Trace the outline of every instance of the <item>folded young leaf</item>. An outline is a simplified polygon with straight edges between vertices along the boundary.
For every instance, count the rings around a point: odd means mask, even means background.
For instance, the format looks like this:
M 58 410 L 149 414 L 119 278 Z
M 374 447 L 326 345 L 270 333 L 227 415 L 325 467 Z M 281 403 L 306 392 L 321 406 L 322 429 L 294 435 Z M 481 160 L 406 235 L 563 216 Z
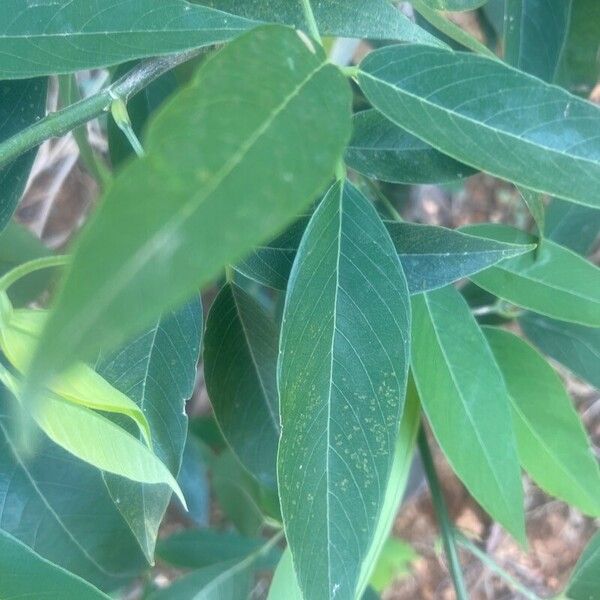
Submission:
M 11 16 L 0 25 L 0 79 L 6 79 L 31 77 L 46 74 L 64 73 L 122 63 L 132 59 L 176 52 L 226 41 L 255 26 L 255 22 L 181 0 L 133 0 L 115 3 L 109 8 L 87 0 L 47 0 L 33 3 L 27 0 L 3 0 L 3 13 Z
M 179 472 L 187 431 L 186 403 L 193 393 L 202 335 L 202 307 L 200 299 L 196 297 L 178 310 L 164 315 L 150 328 L 110 355 L 101 357 L 96 366 L 97 371 L 108 381 L 114 381 L 116 387 L 126 393 L 147 418 L 151 430 L 153 451 L 175 478 Z M 134 482 L 115 475 L 103 473 L 107 488 L 117 507 L 138 541 L 149 563 L 153 563 L 155 546 L 159 528 L 172 495 L 171 490 L 167 487 Z
M 472 495 L 491 516 L 498 521 L 522 543 L 525 539 L 525 530 L 522 487 L 508 394 L 503 378 L 485 338 L 466 303 L 456 289 L 449 287 L 413 297 L 412 368 L 420 399 L 436 438 L 449 462 Z
M 362 0 L 329 0 L 312 2 L 312 8 L 320 34 L 342 37 L 396 40 L 444 46 L 442 42 L 414 23 L 386 0 L 369 0 L 368 5 Z M 302 0 L 222 0 L 200 0 L 200 3 L 230 13 L 258 21 L 283 23 L 305 31 L 310 30 L 305 18 Z
M 595 327 L 600 326 L 600 268 L 573 252 L 547 239 L 542 239 L 536 252 L 509 259 L 485 271 L 470 277 L 477 285 L 503 299 L 514 304 L 554 318 Z M 463 231 L 499 241 L 523 244 L 534 240 L 533 236 L 512 227 L 498 224 L 483 224 L 464 227 Z
M 68 600 L 109 600 L 108 596 L 99 591 L 88 582 L 43 558 L 17 539 L 0 529 L 0 580 L 0 595 L 3 599 L 38 600 L 42 598 Z
M 207 322 L 204 356 L 204 370 L 207 389 L 215 415 L 224 436 L 242 464 L 265 486 L 276 489 L 276 460 L 280 429 L 276 374 L 279 334 L 277 325 L 256 300 L 233 283 L 225 285 L 213 303 Z
M 505 12 L 505 50 L 504 59 L 508 64 L 548 82 L 554 81 L 566 42 L 570 21 L 573 0 L 565 0 L 558 2 L 551 0 L 507 0 Z
M 600 370 L 598 366 L 600 362 L 600 328 L 593 328 L 555 320 L 531 312 L 527 312 L 518 318 L 521 327 L 526 336 L 543 352 L 569 369 L 572 373 L 586 381 L 600 390 Z
M 598 593 L 600 589 L 600 532 L 597 532 L 586 547 L 575 567 L 571 576 L 566 592 L 566 597 L 575 600 L 596 600 L 600 597 Z
M 47 78 L 36 78 L 25 80 L 0 82 L 0 140 L 1 142 L 29 126 L 46 113 Z M 20 199 L 26 184 L 36 153 L 35 148 L 19 157 L 10 164 L 0 169 L 0 232 L 6 227 Z M 0 50 L 0 62 L 2 56 Z
M 32 389 L 77 358 L 85 360 L 101 349 L 110 350 L 155 321 L 161 313 L 178 305 L 219 274 L 225 265 L 238 260 L 255 245 L 277 233 L 311 202 L 331 176 L 350 133 L 350 87 L 341 72 L 327 61 L 322 49 L 311 50 L 293 29 L 273 25 L 258 28 L 231 43 L 203 64 L 193 81 L 158 112 L 147 132 L 147 155 L 121 170 L 77 244 L 72 263 L 33 360 L 28 385 Z
M 124 415 L 135 421 L 147 445 L 151 447 L 151 433 L 147 418 L 142 409 L 130 398 L 111 385 L 100 375 L 86 364 L 79 362 L 72 365 L 63 373 L 51 382 L 49 389 L 57 395 L 70 402 L 96 410 Z M 0 328 L 0 348 L 11 364 L 22 374 L 26 371 L 37 342 L 47 319 L 48 313 L 42 310 L 18 309 L 7 313 Z M 8 300 L 4 297 L 4 307 Z
M 475 55 L 415 45 L 396 45 L 383 48 L 369 54 L 361 63 L 358 79 L 362 89 L 373 106 L 395 123 L 455 159 L 528 188 L 590 206 L 600 206 L 600 199 L 593 191 L 600 186 L 600 146 L 596 143 L 600 122 L 600 108 L 493 59 Z
M 473 174 L 475 170 L 451 158 L 399 127 L 375 110 L 366 110 L 353 115 L 353 134 L 346 151 L 345 160 L 349 167 L 369 177 L 388 182 L 409 184 L 426 183 L 441 183 L 459 180 Z
M 523 467 L 540 487 L 550 494 L 578 508 L 591 517 L 600 515 L 600 471 L 583 426 L 558 375 L 539 353 L 523 340 L 511 332 L 486 326 L 484 332 L 503 375 L 510 397 L 519 457 Z
M 384 221 L 403 266 L 411 295 L 441 287 L 480 271 L 505 259 L 532 251 L 536 246 L 530 239 L 524 244 L 505 243 L 437 226 Z M 303 233 L 308 222 L 308 217 L 298 221 L 283 234 L 267 245 L 258 248 L 235 268 L 244 275 L 264 285 L 278 289 L 285 289 L 294 258 Z
M 185 506 L 185 500 L 176 481 L 167 468 L 142 442 L 102 415 L 86 408 L 69 402 L 50 392 L 44 392 L 29 409 L 32 417 L 41 430 L 55 443 L 75 456 L 101 470 L 116 474 L 131 480 L 151 484 L 166 484 L 174 491 Z M 19 387 L 16 379 L 6 372 L 2 382 L 15 397 L 19 397 Z
M 391 240 L 372 204 L 346 181 L 335 183 L 315 212 L 305 232 L 291 273 L 282 325 L 278 371 L 282 431 L 278 459 L 279 492 L 286 536 L 291 549 L 300 587 L 306 597 L 355 598 L 361 572 L 375 538 L 385 501 L 404 402 L 409 355 L 410 305 L 405 277 Z

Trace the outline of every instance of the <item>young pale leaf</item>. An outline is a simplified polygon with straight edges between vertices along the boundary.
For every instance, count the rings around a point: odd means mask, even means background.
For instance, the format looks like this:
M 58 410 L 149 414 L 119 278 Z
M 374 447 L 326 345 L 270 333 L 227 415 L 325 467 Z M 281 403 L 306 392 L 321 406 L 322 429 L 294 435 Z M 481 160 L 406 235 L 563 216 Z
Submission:
M 315 212 L 303 236 L 290 278 L 282 325 L 278 371 L 282 430 L 278 458 L 278 483 L 286 536 L 291 549 L 300 587 L 307 598 L 320 597 L 355 598 L 361 568 L 374 541 L 384 504 L 404 402 L 408 362 L 410 310 L 406 280 L 391 240 L 371 203 L 347 182 L 338 182 L 333 186 Z M 307 523 L 311 523 L 311 533 L 307 536 Z
M 371 577 L 370 583 L 375 590 L 380 593 L 393 584 L 396 579 L 410 575 L 410 564 L 419 557 L 410 544 L 394 537 L 390 537 L 386 541 L 377 562 L 376 568 Z
M 36 423 L 52 441 L 77 457 L 101 470 L 116 474 L 131 480 L 151 484 L 166 484 L 176 493 L 185 506 L 185 501 L 176 480 L 167 468 L 142 442 L 102 415 L 86 408 L 66 401 L 50 393 L 46 393 L 38 399 L 31 411 Z
M 68 600 L 109 600 L 109 597 L 101 592 L 86 581 L 41 557 L 24 544 L 9 534 L 0 529 L 0 588 L 0 597 L 6 600 L 16 599 L 25 600 L 38 600 L 42 598 Z
M 202 306 L 199 298 L 195 298 L 179 310 L 166 314 L 146 331 L 109 356 L 102 356 L 95 368 L 106 380 L 115 382 L 116 387 L 131 398 L 135 405 L 147 418 L 151 430 L 153 450 L 173 476 L 177 476 L 180 468 L 187 430 L 187 418 L 184 405 L 193 393 L 202 335 Z M 139 542 L 148 562 L 152 562 L 159 527 L 171 497 L 171 489 L 165 485 L 151 485 L 131 481 L 105 472 L 104 477 L 109 493 Z
M 311 202 L 330 177 L 350 133 L 350 89 L 339 69 L 328 63 L 321 49 L 313 53 L 293 30 L 273 25 L 256 29 L 231 43 L 202 65 L 193 82 L 160 110 L 147 131 L 147 157 L 128 164 L 114 181 L 76 247 L 72 263 L 32 363 L 29 385 L 33 388 L 77 358 L 89 358 L 100 349 L 110 350 L 154 321 L 162 312 L 178 305 L 218 274 L 225 264 L 239 260 L 250 248 L 277 233 Z
M 557 243 L 583 255 L 587 255 L 596 245 L 600 237 L 600 210 L 573 204 L 554 198 L 550 203 L 546 211 L 545 228 L 545 235 Z
M 14 399 L 7 396 L 8 392 L 0 388 L 0 473 L 10 474 L 10 485 L 0 486 L 0 530 L 11 534 L 45 558 L 82 577 L 102 589 L 114 589 L 130 581 L 132 572 L 138 572 L 147 565 L 139 546 L 108 493 L 99 470 L 83 462 L 45 438 L 39 438 L 34 457 L 23 453 L 15 438 L 10 406 Z
M 116 3 L 109 8 L 87 0 L 45 0 L 33 3 L 28 0 L 3 0 L 3 13 L 12 17 L 0 24 L 0 78 L 21 78 L 47 74 L 63 73 L 121 63 L 137 58 L 170 53 L 226 41 L 255 26 L 255 22 L 181 0 L 132 0 Z
M 523 501 L 519 464 L 510 411 L 510 401 L 502 376 L 484 336 L 472 315 L 467 304 L 456 289 L 449 287 L 413 297 L 412 369 L 421 402 L 436 437 L 449 462 L 472 495 L 491 516 L 497 520 L 520 541 L 525 541 Z
M 369 177 L 388 182 L 409 184 L 424 183 L 441 183 L 459 180 L 475 173 L 473 169 L 449 157 L 396 125 L 375 110 L 366 110 L 353 115 L 353 134 L 346 152 L 345 159 L 349 167 Z
M 524 188 L 519 188 L 518 191 L 534 220 L 540 235 L 543 235 L 545 228 L 545 207 L 543 198 L 543 194 Z M 588 207 L 580 207 L 586 209 Z
M 523 467 L 540 487 L 550 494 L 575 506 L 590 516 L 600 516 L 600 474 L 597 461 L 590 447 L 585 431 L 560 378 L 543 357 L 524 341 L 511 332 L 486 326 L 484 332 L 504 377 L 510 398 L 520 461 Z
M 364 38 L 388 40 L 398 40 L 443 46 L 443 43 L 408 19 L 400 10 L 394 7 L 386 0 L 369 0 L 368 6 L 363 0 L 337 0 L 317 1 L 311 0 L 312 7 L 317 25 L 321 34 L 326 35 L 356 38 Z M 283 23 L 305 31 L 311 30 L 306 20 L 303 6 L 304 0 L 225 0 L 200 0 L 200 3 L 230 13 L 258 21 Z
M 566 43 L 573 0 L 563 0 L 559 2 L 552 0 L 507 0 L 505 11 L 505 50 L 504 59 L 508 64 L 548 82 L 553 82 Z
M 558 196 L 577 203 L 600 207 L 600 198 L 593 192 L 600 184 L 600 146 L 596 142 L 600 124 L 600 108 L 490 58 L 417 45 L 395 45 L 383 48 L 369 54 L 360 65 L 359 83 L 370 102 L 389 119 L 448 155 L 467 164 L 536 191 Z
M 591 540 L 578 561 L 571 576 L 566 592 L 566 597 L 575 600 L 600 600 L 600 532 L 597 532 Z
M 207 321 L 204 358 L 204 370 L 207 389 L 216 418 L 225 437 L 241 462 L 263 485 L 276 489 L 276 458 L 280 429 L 276 374 L 279 333 L 277 325 L 256 300 L 233 283 L 225 285 L 215 300 Z
M 197 569 L 232 560 L 241 560 L 245 557 L 260 550 L 264 544 L 264 540 L 242 536 L 232 532 L 223 532 L 207 529 L 201 530 L 186 530 L 172 535 L 159 542 L 157 546 L 157 554 L 162 560 L 175 567 L 185 569 Z M 261 561 L 264 566 L 274 566 L 279 559 L 280 551 L 272 547 L 265 555 Z
M 420 224 L 385 221 L 385 225 L 391 237 L 403 267 L 411 294 L 419 293 L 444 286 L 484 269 L 502 260 L 528 252 L 535 248 L 535 244 L 516 244 L 501 242 L 441 227 Z M 285 289 L 295 254 L 308 221 L 307 217 L 298 221 L 283 234 L 267 245 L 259 247 L 237 267 L 240 272 L 264 285 L 278 289 Z
M 507 260 L 485 271 L 470 277 L 477 285 L 501 298 L 514 304 L 558 319 L 595 327 L 600 326 L 600 269 L 590 262 L 571 251 L 547 239 L 543 239 L 535 252 Z M 495 224 L 483 224 L 464 227 L 464 231 L 499 241 L 522 244 L 533 241 L 533 237 L 524 232 L 508 226 Z
M 526 312 L 519 319 L 519 323 L 526 336 L 542 351 L 566 367 L 575 374 L 600 390 L 600 370 L 598 366 L 600 362 L 600 328 L 592 328 L 556 320 L 530 312 Z
M 3 141 L 29 126 L 45 114 L 46 106 L 47 78 L 37 78 L 17 81 L 0 81 L 0 141 Z M 0 232 L 6 227 L 19 201 L 24 189 L 36 154 L 36 150 L 32 150 L 19 157 L 10 164 L 0 169 Z

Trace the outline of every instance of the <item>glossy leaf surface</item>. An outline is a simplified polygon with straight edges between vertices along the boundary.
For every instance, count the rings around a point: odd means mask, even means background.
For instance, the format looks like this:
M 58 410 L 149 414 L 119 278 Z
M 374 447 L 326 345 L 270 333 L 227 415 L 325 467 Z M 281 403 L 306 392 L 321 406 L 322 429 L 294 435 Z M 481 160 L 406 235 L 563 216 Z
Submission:
M 134 0 L 116 3 L 107 10 L 105 6 L 86 0 L 45 0 L 33 3 L 26 0 L 5 0 L 2 11 L 11 17 L 0 24 L 0 78 L 22 78 L 45 74 L 63 73 L 121 63 L 137 58 L 165 54 L 227 41 L 257 24 L 245 19 L 181 0 Z
M 449 287 L 413 297 L 412 367 L 421 403 L 442 450 L 455 471 L 472 495 L 491 516 L 497 520 L 520 541 L 525 539 L 523 502 L 519 465 L 510 410 L 510 401 L 503 378 L 484 336 L 471 313 L 468 306 L 457 290 Z
M 412 184 L 423 183 L 440 183 L 459 180 L 474 173 L 473 169 L 452 159 L 396 125 L 374 110 L 365 110 L 353 116 L 353 134 L 346 151 L 345 159 L 348 166 L 369 177 L 388 182 Z
M 415 45 L 385 47 L 369 54 L 361 63 L 359 77 L 360 86 L 372 104 L 389 119 L 448 155 L 469 165 L 536 191 L 558 196 L 574 202 L 597 207 L 600 201 L 592 191 L 600 186 L 600 149 L 595 137 L 600 127 L 600 108 L 490 58 Z
M 457 11 L 465 11 L 472 10 L 486 3 L 488 0 L 421 0 L 430 8 L 438 10 Z
M 318 29 L 322 35 L 362 38 L 398 40 L 442 45 L 437 39 L 413 23 L 399 10 L 390 5 L 386 0 L 370 0 L 367 6 L 362 0 L 312 0 L 311 3 Z M 283 23 L 306 31 L 310 31 L 305 19 L 302 0 L 200 0 L 201 3 L 224 11 L 254 20 Z
M 109 350 L 153 322 L 161 313 L 182 303 L 199 288 L 215 278 L 226 264 L 240 259 L 253 246 L 278 232 L 311 202 L 330 177 L 349 135 L 349 86 L 338 69 L 327 62 L 321 51 L 313 53 L 294 31 L 275 25 L 258 28 L 231 43 L 201 67 L 194 80 L 160 111 L 147 131 L 147 155 L 122 169 L 78 243 L 72 263 L 31 367 L 31 388 L 78 357 L 90 357 L 100 348 Z M 247 185 L 251 173 L 254 186 Z
M 600 328 L 592 328 L 556 320 L 530 312 L 527 312 L 519 318 L 519 323 L 525 334 L 540 350 L 566 367 L 575 374 L 600 390 L 600 371 L 597 367 L 600 363 Z
M 185 404 L 193 392 L 202 334 L 202 307 L 199 299 L 195 298 L 180 309 L 161 318 L 150 328 L 110 356 L 103 356 L 96 367 L 98 372 L 133 400 L 148 420 L 152 436 L 153 450 L 175 478 L 179 472 L 187 431 L 187 418 L 185 414 Z M 171 490 L 166 486 L 139 484 L 105 473 L 105 481 L 112 498 L 136 537 L 149 562 L 152 562 L 158 530 L 171 496 Z
M 507 0 L 505 18 L 505 62 L 517 68 L 550 83 L 554 80 L 566 42 L 569 28 L 571 11 L 573 0 L 564 0 L 557 2 L 550 0 Z
M 216 418 L 225 437 L 241 462 L 263 485 L 276 489 L 276 459 L 280 430 L 276 375 L 279 332 L 275 322 L 255 299 L 235 284 L 226 284 L 215 300 L 208 318 L 205 345 L 205 378 L 207 389 Z
M 600 470 L 584 429 L 561 380 L 544 358 L 523 340 L 511 332 L 488 327 L 484 331 L 504 377 L 510 398 L 520 461 L 523 467 L 540 487 L 550 494 L 577 507 L 586 514 L 596 516 L 600 514 Z
M 336 596 L 350 599 L 356 595 L 360 569 L 373 541 L 382 510 L 404 403 L 407 370 L 410 311 L 407 286 L 398 257 L 383 224 L 370 202 L 348 183 L 336 183 L 314 213 L 305 233 L 292 271 L 282 325 L 278 382 L 282 429 L 278 459 L 279 494 L 287 539 L 291 548 L 300 587 L 306 597 Z
M 600 237 L 600 210 L 588 207 L 575 205 L 555 198 L 550 203 L 546 212 L 545 235 L 557 243 L 583 255 L 587 255 L 596 245 Z
M 36 78 L 19 81 L 0 81 L 0 141 L 3 141 L 29 126 L 45 114 L 46 106 L 47 78 Z M 14 212 L 23 192 L 37 151 L 34 149 L 20 156 L 8 165 L 0 169 L 0 231 L 5 228 Z
M 514 304 L 554 318 L 591 326 L 600 326 L 600 269 L 590 262 L 571 251 L 556 244 L 550 240 L 543 239 L 535 252 L 507 260 L 492 268 L 470 277 L 476 284 L 488 291 Z M 465 227 L 463 231 L 502 241 L 516 243 L 525 243 L 533 237 L 521 231 L 504 225 L 483 224 Z
M 12 536 L 0 530 L 0 572 L 2 576 L 0 580 L 0 596 L 5 600 L 38 600 L 42 598 L 50 600 L 109 600 L 107 596 L 80 578 L 42 558 L 21 542 Z

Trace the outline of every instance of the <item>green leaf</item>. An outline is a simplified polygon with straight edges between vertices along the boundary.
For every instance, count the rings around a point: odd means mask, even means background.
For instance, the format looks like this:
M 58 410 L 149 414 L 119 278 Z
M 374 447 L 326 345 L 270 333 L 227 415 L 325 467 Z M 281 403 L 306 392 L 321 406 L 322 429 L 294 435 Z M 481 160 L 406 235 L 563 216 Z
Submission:
M 596 600 L 600 599 L 600 532 L 597 532 L 587 546 L 576 565 L 572 574 L 565 594 L 572 600 Z
M 187 430 L 187 418 L 185 414 L 185 404 L 193 392 L 202 334 L 202 308 L 200 300 L 196 298 L 177 311 L 165 315 L 150 328 L 110 356 L 102 357 L 96 367 L 99 373 L 132 399 L 148 419 L 152 436 L 153 450 L 173 476 L 177 476 L 180 468 Z M 109 493 L 136 537 L 149 562 L 153 562 L 153 555 L 159 527 L 171 497 L 171 491 L 167 486 L 140 484 L 106 473 L 104 477 Z
M 428 291 L 443 287 L 466 276 L 482 271 L 507 258 L 527 254 L 534 248 L 532 241 L 518 242 L 493 241 L 488 238 L 471 235 L 459 231 L 428 225 L 388 222 L 386 226 L 398 253 L 408 282 L 411 294 Z
M 600 210 L 572 204 L 555 198 L 550 203 L 546 212 L 545 235 L 557 243 L 583 255 L 587 255 L 595 246 L 600 236 Z
M 470 277 L 477 285 L 501 298 L 514 304 L 557 319 L 593 326 L 600 326 L 600 269 L 590 262 L 571 251 L 547 239 L 543 239 L 535 252 L 506 260 L 496 266 Z M 526 233 L 508 226 L 493 224 L 484 224 L 464 227 L 465 232 L 487 237 L 500 241 L 522 244 L 533 241 L 533 237 Z
M 39 439 L 34 457 L 21 451 L 13 433 L 15 425 L 7 391 L 2 387 L 0 391 L 0 472 L 3 483 L 0 487 L 0 530 L 13 535 L 43 557 L 73 572 L 106 591 L 122 585 L 147 564 L 134 537 L 108 494 L 100 471 L 86 464 L 45 438 Z
M 3 575 L 0 579 L 0 596 L 5 600 L 17 599 L 24 600 L 38 600 L 42 598 L 68 600 L 109 600 L 107 596 L 82 579 L 41 557 L 21 542 L 12 536 L 0 530 L 0 571 Z
M 600 4 L 595 0 L 577 0 L 573 5 L 570 26 L 566 44 L 563 53 L 558 78 L 560 84 L 570 89 L 575 93 L 588 96 L 600 78 Z
M 265 556 L 267 565 L 274 562 L 269 555 L 275 552 L 274 547 L 280 536 L 276 536 L 251 553 L 228 561 L 217 563 L 194 572 L 178 580 L 169 587 L 149 595 L 147 600 L 208 600 L 241 599 L 250 597 L 251 585 L 254 579 L 255 572 L 265 566 Z
M 187 530 L 169 536 L 158 543 L 157 548 L 157 554 L 161 560 L 175 567 L 185 569 L 197 569 L 232 560 L 239 560 L 259 550 L 264 544 L 264 540 L 246 537 L 232 532 L 221 532 L 209 529 Z M 262 561 L 263 565 L 276 565 L 281 552 L 273 547 L 265 556 Z
M 265 521 L 265 517 L 262 504 L 263 496 L 261 488 L 256 480 L 247 473 L 231 450 L 225 450 L 209 464 L 212 472 L 212 485 L 219 504 L 222 509 L 238 530 L 243 534 L 250 537 L 258 535 Z
M 422 0 L 424 4 L 425 4 L 430 8 L 438 10 L 457 11 L 465 11 L 472 10 L 486 3 L 488 0 Z
M 287 540 L 291 548 L 300 586 L 305 596 L 351 598 L 356 595 L 360 571 L 375 536 L 384 503 L 404 401 L 407 372 L 410 313 L 407 285 L 395 249 L 373 206 L 350 183 L 338 182 L 333 186 L 315 212 L 305 232 L 292 270 L 282 325 L 278 379 L 282 429 L 278 459 L 279 490 Z M 311 536 L 306 535 L 306 524 L 311 523 Z
M 381 593 L 386 588 L 392 584 L 396 579 L 405 577 L 410 574 L 410 564 L 419 556 L 409 544 L 391 536 L 386 542 L 378 559 L 376 567 L 370 580 L 371 585 L 376 591 Z
M 127 102 L 127 110 L 133 131 L 143 144 L 143 133 L 146 124 L 151 115 L 164 103 L 167 98 L 173 94 L 178 85 L 177 77 L 173 71 L 169 71 L 152 82 Z M 113 118 L 109 118 L 107 122 L 107 135 L 109 147 L 109 152 L 113 169 L 121 167 L 127 159 L 132 158 L 135 154 L 130 143 Z M 134 61 L 120 65 L 115 71 L 111 79 L 116 80 L 127 73 L 135 66 Z
M 573 0 L 563 0 L 559 2 L 552 0 L 507 0 L 505 12 L 505 51 L 504 58 L 507 63 L 525 72 L 535 76 L 547 82 L 553 82 L 566 43 Z
M 476 55 L 414 45 L 394 45 L 371 52 L 361 63 L 358 79 L 362 89 L 373 106 L 395 123 L 448 155 L 469 165 L 536 191 L 558 196 L 585 205 L 600 207 L 600 198 L 592 192 L 600 183 L 600 147 L 595 142 L 595 132 L 600 126 L 600 108 L 492 59 Z
M 32 363 L 29 385 L 33 390 L 39 383 L 77 358 L 91 357 L 100 348 L 112 349 L 154 321 L 164 311 L 178 306 L 200 287 L 213 280 L 227 263 L 237 261 L 253 246 L 278 232 L 312 201 L 330 177 L 349 136 L 349 85 L 339 70 L 328 62 L 320 49 L 313 53 L 294 31 L 280 26 L 265 26 L 241 37 L 203 64 L 192 83 L 162 108 L 147 131 L 147 157 L 128 164 L 114 181 L 76 247 L 72 264 Z M 251 173 L 253 185 L 247 185 Z
M 560 378 L 543 357 L 524 341 L 511 332 L 486 326 L 484 332 L 504 377 L 510 398 L 520 460 L 523 467 L 540 487 L 550 494 L 580 509 L 587 515 L 600 516 L 600 472 L 597 461 L 590 447 L 585 431 Z
M 12 18 L 0 25 L 0 78 L 21 78 L 47 74 L 63 73 L 121 63 L 137 58 L 160 55 L 210 45 L 231 39 L 257 24 L 245 19 L 179 0 L 173 0 L 167 4 L 160 0 L 132 0 L 112 5 L 108 11 L 105 6 L 85 0 L 44 0 L 32 3 L 27 0 L 4 0 L 3 9 Z
M 523 500 L 520 473 L 510 409 L 510 401 L 502 376 L 484 336 L 472 315 L 467 304 L 456 289 L 449 287 L 413 297 L 412 367 L 419 396 L 434 433 L 446 457 L 471 494 L 492 517 L 498 521 L 522 543 L 525 539 Z
M 211 508 L 210 485 L 204 452 L 200 442 L 192 435 L 188 435 L 184 449 L 181 467 L 177 479 L 186 500 L 188 510 L 184 516 L 192 522 L 195 526 L 202 527 L 208 526 L 211 515 Z
M 535 247 L 530 241 L 526 244 L 510 244 L 496 241 L 437 226 L 384 221 L 403 266 L 411 295 L 441 287 L 484 269 L 502 260 L 528 252 Z M 245 275 L 264 285 L 278 289 L 285 289 L 296 251 L 308 222 L 306 218 L 298 221 L 283 234 L 267 245 L 259 247 L 235 268 Z
M 0 234 L 0 275 L 4 274 L 21 264 L 39 258 L 48 256 L 52 253 L 37 238 L 21 225 L 12 220 Z M 9 298 L 14 306 L 21 306 L 35 300 L 48 286 L 52 278 L 53 269 L 45 269 L 30 274 L 14 283 L 7 291 Z
M 572 372 L 600 390 L 600 371 L 598 367 L 600 359 L 600 328 L 592 328 L 561 321 L 557 321 L 531 312 L 527 312 L 519 318 L 519 323 L 526 336 L 542 351 L 566 367 Z
M 519 188 L 518 191 L 534 220 L 540 235 L 543 235 L 545 228 L 545 207 L 543 199 L 543 194 L 524 188 Z M 587 209 L 587 207 L 578 207 L 579 208 Z
M 389 40 L 398 40 L 444 46 L 440 41 L 416 25 L 401 12 L 385 0 L 369 0 L 368 6 L 363 0 L 326 0 L 311 3 L 318 29 L 322 35 Z M 302 0 L 227 0 L 199 0 L 202 4 L 253 20 L 283 23 L 309 32 L 309 26 L 305 19 Z
M 213 303 L 207 322 L 204 361 L 204 370 L 207 389 L 216 419 L 226 439 L 242 464 L 265 486 L 276 489 L 276 459 L 280 430 L 276 375 L 279 332 L 277 325 L 257 301 L 235 284 L 226 284 Z
M 37 78 L 17 81 L 0 81 L 0 141 L 4 141 L 30 125 L 45 115 L 46 106 L 47 78 Z M 14 212 L 24 190 L 37 150 L 33 149 L 22 155 L 6 166 L 0 169 L 0 232 L 5 228 Z M 0 49 L 0 63 L 4 53 Z
M 388 182 L 409 184 L 422 183 L 441 183 L 459 180 L 473 174 L 474 170 L 450 158 L 391 122 L 375 110 L 366 110 L 353 115 L 353 134 L 346 151 L 345 160 L 349 167 L 369 177 Z

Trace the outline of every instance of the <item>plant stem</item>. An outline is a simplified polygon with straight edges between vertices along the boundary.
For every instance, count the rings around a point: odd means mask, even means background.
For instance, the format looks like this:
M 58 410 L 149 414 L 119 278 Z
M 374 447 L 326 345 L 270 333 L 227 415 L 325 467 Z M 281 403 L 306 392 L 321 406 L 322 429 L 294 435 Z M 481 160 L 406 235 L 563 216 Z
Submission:
M 445 502 L 423 425 L 421 426 L 418 435 L 418 445 L 422 461 L 431 495 L 434 508 L 438 521 L 450 572 L 458 600 L 468 600 L 468 596 L 457 551 L 453 527 L 450 521 Z
M 516 591 L 529 600 L 542 600 L 535 594 L 524 586 L 509 573 L 497 564 L 488 554 L 483 551 L 474 543 L 460 531 L 454 530 L 455 538 L 458 543 L 477 558 L 492 571 L 505 581 Z
M 302 0 L 302 3 L 305 17 L 309 30 L 310 35 L 322 46 L 322 40 L 318 28 L 314 15 L 311 4 L 310 0 Z
M 0 279 L 0 292 L 4 292 L 13 284 L 20 279 L 29 274 L 36 271 L 52 267 L 65 266 L 70 262 L 70 255 L 56 255 L 32 260 L 17 266 L 5 274 Z
M 26 151 L 37 146 L 48 138 L 59 137 L 108 110 L 116 97 L 126 101 L 163 74 L 198 54 L 201 50 L 194 50 L 186 52 L 142 61 L 128 73 L 109 86 L 90 97 L 82 100 L 57 112 L 48 115 L 0 144 L 0 168 L 2 168 Z
M 84 124 L 73 129 L 72 133 L 78 147 L 81 160 L 87 170 L 101 187 L 104 188 L 110 183 L 111 175 L 107 167 L 95 154 L 88 140 L 86 126 Z M 59 76 L 59 94 L 64 108 L 70 106 L 81 100 L 76 80 L 73 74 Z
M 364 179 L 369 187 L 376 197 L 384 206 L 394 221 L 400 222 L 400 223 L 404 221 L 400 214 L 389 199 L 378 187 L 373 181 L 365 177 Z

